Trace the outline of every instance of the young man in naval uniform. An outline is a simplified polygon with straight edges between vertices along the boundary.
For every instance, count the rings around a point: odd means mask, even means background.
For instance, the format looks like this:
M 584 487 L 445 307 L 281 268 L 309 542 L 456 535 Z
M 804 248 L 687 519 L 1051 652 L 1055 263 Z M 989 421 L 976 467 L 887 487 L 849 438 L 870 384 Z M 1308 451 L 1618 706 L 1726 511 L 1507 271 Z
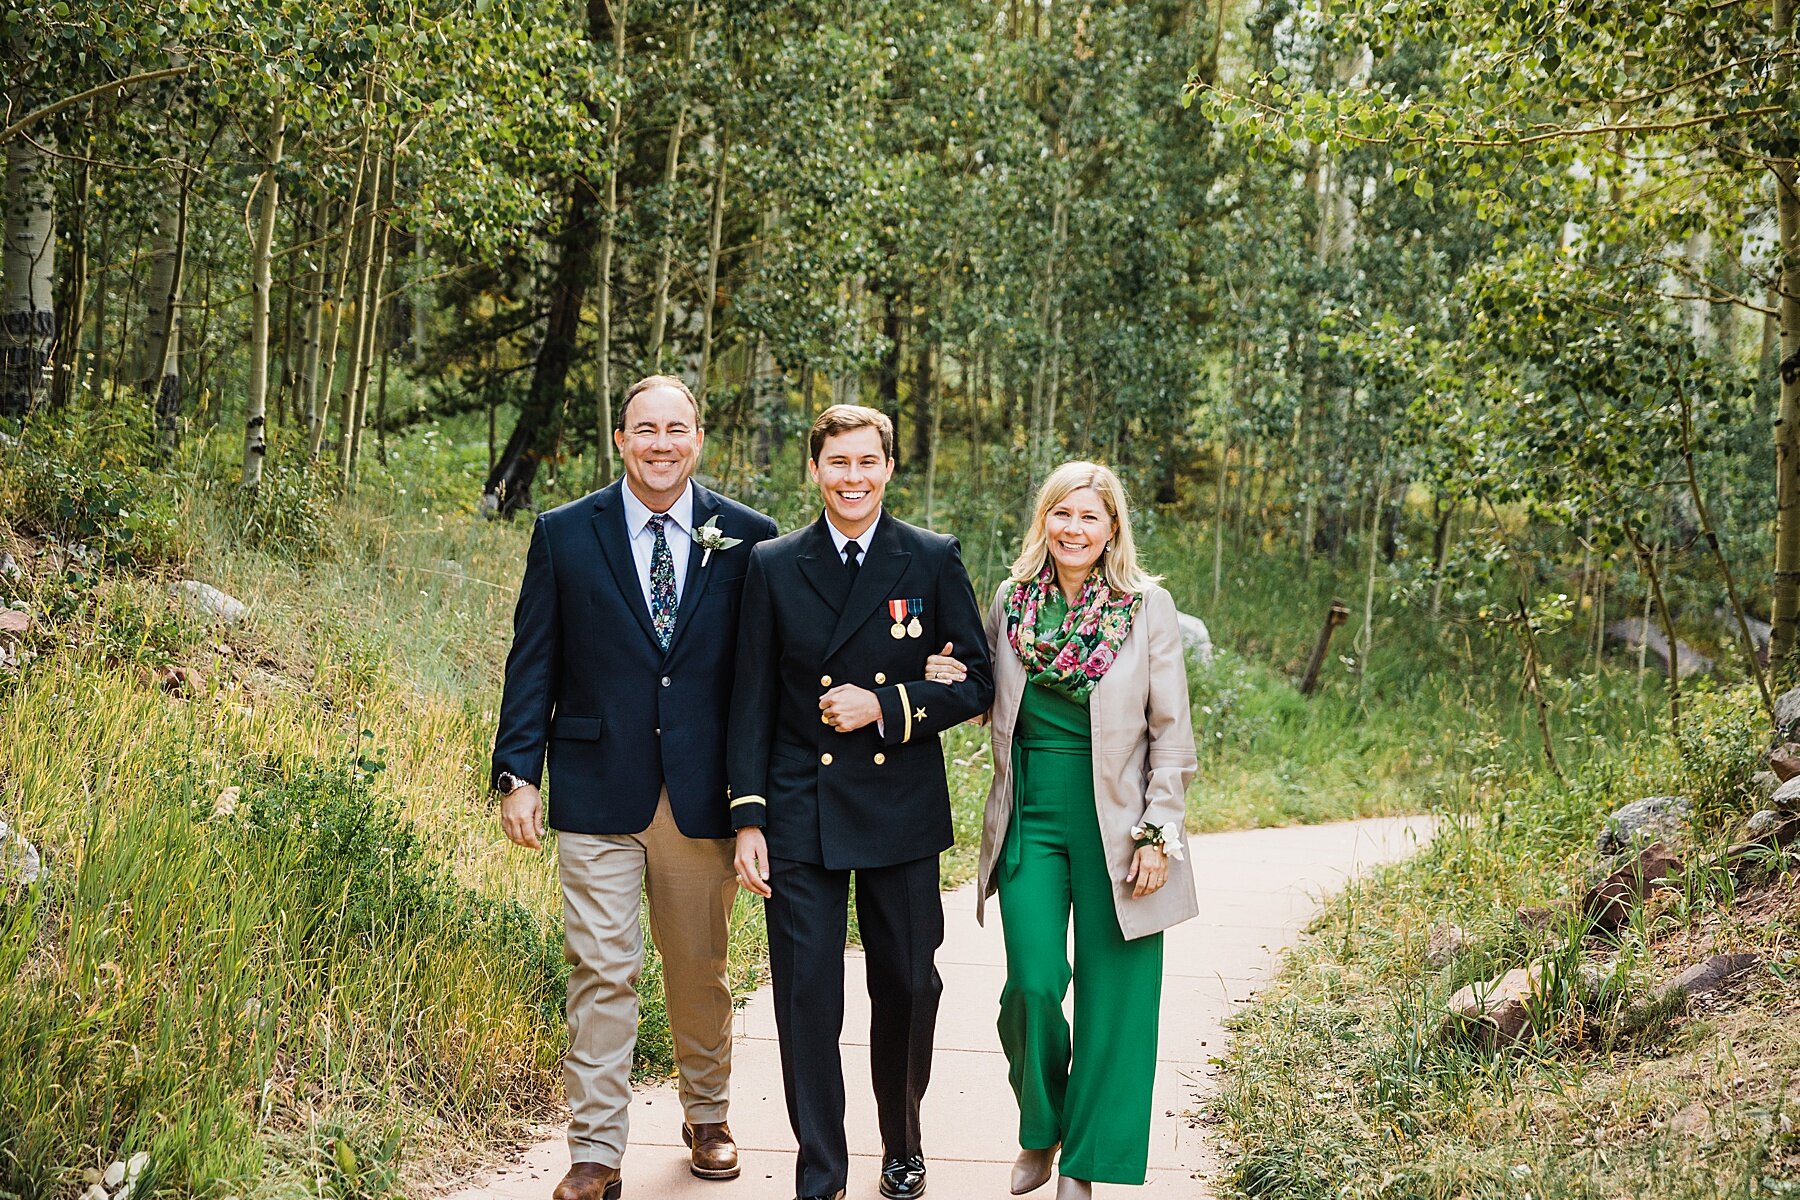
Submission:
M 745 579 L 727 751 L 738 880 L 765 898 L 771 970 L 786 1103 L 797 1140 L 796 1189 L 801 1200 L 844 1196 L 848 1165 L 840 1052 L 848 895 L 853 874 L 871 1001 L 871 1071 L 884 1150 L 879 1190 L 890 1200 L 914 1200 L 926 1191 L 918 1109 L 928 1081 L 941 982 L 933 958 L 943 936 L 938 857 L 954 840 L 940 733 L 989 709 L 994 689 L 981 615 L 954 539 L 909 525 L 882 511 L 883 490 L 894 469 L 892 424 L 879 410 L 838 404 L 822 413 L 811 430 L 809 471 L 822 493 L 824 512 L 812 525 L 754 548 Z M 944 646 L 968 671 L 955 684 L 927 680 L 927 658 Z

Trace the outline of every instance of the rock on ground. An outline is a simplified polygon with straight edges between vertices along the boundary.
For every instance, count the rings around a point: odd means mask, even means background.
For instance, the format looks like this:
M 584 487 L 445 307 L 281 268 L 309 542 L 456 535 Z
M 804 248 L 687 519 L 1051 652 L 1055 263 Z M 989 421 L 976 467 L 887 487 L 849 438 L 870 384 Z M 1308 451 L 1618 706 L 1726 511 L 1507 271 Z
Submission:
M 1725 953 L 1715 955 L 1684 970 L 1663 986 L 1662 991 L 1665 996 L 1681 995 L 1689 999 L 1716 991 L 1734 977 L 1758 965 L 1761 957 L 1752 953 Z
M 1614 872 L 1588 892 L 1583 901 L 1582 909 L 1596 930 L 1610 933 L 1622 925 L 1635 905 L 1642 901 L 1650 886 L 1657 880 L 1681 872 L 1683 863 L 1658 840 L 1643 848 L 1634 859 Z
M 1496 979 L 1463 987 L 1447 1003 L 1452 1027 L 1472 1028 L 1478 1038 L 1491 1047 L 1523 1039 L 1534 1031 L 1533 1015 L 1549 1015 L 1550 1003 L 1559 998 L 1557 986 L 1562 969 L 1555 960 L 1540 960 L 1522 968 L 1514 968 Z M 1590 964 L 1581 965 L 1573 994 L 1584 1000 L 1594 995 L 1600 984 L 1600 971 Z
M 1800 776 L 1800 743 L 1788 742 L 1772 750 L 1768 757 L 1770 767 L 1780 781 L 1787 782 Z
M 17 883 L 28 886 L 35 882 L 42 873 L 41 857 L 36 847 L 21 835 L 15 832 L 4 818 L 0 818 L 0 884 Z
M 1784 741 L 1795 734 L 1800 726 L 1800 686 L 1782 693 L 1776 700 L 1774 707 L 1774 721 L 1777 735 Z
M 1646 622 L 1641 616 L 1609 622 L 1606 627 L 1607 637 L 1634 650 L 1644 645 L 1666 673 L 1670 660 L 1667 636 L 1656 622 Z M 1675 652 L 1678 677 L 1685 679 L 1693 675 L 1712 672 L 1714 665 L 1712 660 L 1694 650 L 1685 643 L 1677 640 Z
M 1213 658 L 1213 647 L 1208 628 L 1201 618 L 1185 613 L 1178 613 L 1178 620 L 1184 648 L 1196 661 L 1203 665 L 1210 664 Z
M 1677 796 L 1657 796 L 1640 799 L 1622 807 L 1608 817 L 1597 839 L 1597 850 L 1604 856 L 1631 849 L 1634 845 L 1657 840 L 1676 841 L 1686 836 L 1692 805 L 1686 798 Z
M 229 625 L 237 624 L 247 614 L 247 606 L 242 602 L 211 585 L 193 580 L 183 580 L 171 586 L 175 595 L 187 603 L 190 608 L 200 614 Z
M 1431 966 L 1441 968 L 1448 965 L 1463 953 L 1469 942 L 1468 934 L 1459 924 L 1441 919 L 1431 927 L 1428 936 L 1426 959 Z
M 1769 807 L 1785 813 L 1800 811 L 1800 777 L 1781 784 L 1769 797 Z
M 1781 822 L 1783 818 L 1780 812 L 1770 809 L 1764 809 L 1753 814 L 1745 823 L 1744 832 L 1746 840 L 1757 840 L 1772 832 Z

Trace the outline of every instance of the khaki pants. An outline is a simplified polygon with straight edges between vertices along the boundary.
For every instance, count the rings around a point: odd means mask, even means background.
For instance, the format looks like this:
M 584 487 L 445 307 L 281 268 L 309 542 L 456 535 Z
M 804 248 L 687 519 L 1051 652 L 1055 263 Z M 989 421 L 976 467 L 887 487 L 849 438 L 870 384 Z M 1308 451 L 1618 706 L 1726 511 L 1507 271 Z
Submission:
M 737 890 L 731 839 L 688 839 L 675 825 L 665 791 L 650 826 L 641 833 L 626 835 L 557 834 L 565 919 L 565 956 L 573 967 L 566 994 L 569 1048 L 563 1069 L 572 1116 L 568 1137 L 572 1161 L 619 1166 L 627 1140 L 630 1071 L 638 1021 L 637 983 L 643 963 L 640 896 L 647 897 L 651 935 L 663 960 L 666 1007 L 675 1049 L 684 1112 L 689 1124 L 725 1121 L 728 1102 L 733 1007 L 727 974 L 729 918 Z

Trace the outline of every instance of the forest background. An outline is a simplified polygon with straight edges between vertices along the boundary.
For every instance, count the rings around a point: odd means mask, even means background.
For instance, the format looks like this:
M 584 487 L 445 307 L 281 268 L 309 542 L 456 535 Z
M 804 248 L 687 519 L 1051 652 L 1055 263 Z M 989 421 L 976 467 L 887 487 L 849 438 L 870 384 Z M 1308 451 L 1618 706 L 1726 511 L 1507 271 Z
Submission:
M 671 369 L 692 380 L 706 416 L 706 480 L 792 527 L 809 515 L 802 432 L 828 402 L 877 404 L 901 433 L 895 512 L 958 537 L 980 590 L 1000 581 L 1036 480 L 1068 456 L 1109 461 L 1131 485 L 1150 562 L 1220 646 L 1192 682 L 1205 765 L 1190 800 L 1192 829 L 1440 810 L 1465 834 L 1335 911 L 1332 973 L 1303 962 L 1294 991 L 1245 1024 L 1232 1060 L 1242 1102 L 1218 1111 L 1242 1151 L 1234 1184 L 1262 1194 L 1504 1195 L 1533 1170 L 1542 1194 L 1721 1194 L 1791 1178 L 1794 1144 L 1778 1113 L 1800 1055 L 1792 1034 L 1643 1019 L 1623 1001 L 1593 1019 L 1609 1036 L 1503 1054 L 1425 1047 L 1426 1014 L 1458 985 L 1541 950 L 1511 922 L 1515 903 L 1558 893 L 1611 805 L 1656 790 L 1692 796 L 1694 838 L 1725 837 L 1754 804 L 1750 776 L 1792 668 L 1800 590 L 1800 131 L 1794 3 L 1193 0 L 804 3 L 283 0 L 56 2 L 7 9 L 4 256 L 0 292 L 0 601 L 0 817 L 41 851 L 42 875 L 0 874 L 1 1193 L 77 1196 L 108 1163 L 145 1152 L 135 1194 L 382 1196 L 428 1190 L 555 1105 L 562 976 L 553 871 L 503 848 L 482 785 L 525 520 L 614 478 L 613 404 L 638 374 Z M 1625 1142 L 1570 1154 L 1580 1087 L 1726 1044 L 1748 1116 L 1695 1149 L 1658 1123 L 1687 1093 L 1651 1086 L 1618 1119 Z M 1424 927 L 1451 911 L 1477 936 L 1448 970 L 1420 972 Z M 986 783 L 979 737 L 953 740 L 964 842 Z M 181 579 L 216 583 L 250 605 L 227 626 L 170 598 Z M 1310 698 L 1296 688 L 1335 598 L 1347 615 Z M 667 1069 L 653 958 L 640 1067 Z M 745 980 L 760 968 L 756 912 L 744 905 L 736 955 Z M 1649 652 L 1658 636 L 1713 661 L 1692 677 Z M 1657 965 L 1647 926 L 1619 977 Z

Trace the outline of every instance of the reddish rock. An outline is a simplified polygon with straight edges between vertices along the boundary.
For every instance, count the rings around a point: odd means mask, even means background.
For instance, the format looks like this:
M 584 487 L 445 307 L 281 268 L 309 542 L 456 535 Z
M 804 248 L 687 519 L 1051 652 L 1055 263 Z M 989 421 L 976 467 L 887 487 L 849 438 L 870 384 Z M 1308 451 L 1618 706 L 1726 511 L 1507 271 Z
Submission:
M 1615 871 L 1586 894 L 1581 908 L 1597 932 L 1612 932 L 1624 923 L 1632 908 L 1643 900 L 1650 886 L 1657 880 L 1681 872 L 1683 863 L 1659 841 L 1646 846 L 1632 861 Z
M 191 696 L 204 690 L 204 676 L 193 668 L 176 664 L 168 664 L 143 673 L 144 682 L 172 695 L 181 696 Z
M 1786 782 L 1800 776 L 1800 743 L 1788 742 L 1771 751 L 1769 755 L 1769 763 L 1771 768 L 1781 782 Z
M 1599 986 L 1599 971 L 1584 963 L 1569 989 L 1562 987 L 1562 968 L 1553 960 L 1540 960 L 1522 968 L 1511 969 L 1496 979 L 1463 987 L 1447 1003 L 1449 1026 L 1473 1033 L 1483 1044 L 1494 1047 L 1522 1039 L 1534 1032 L 1534 1018 L 1550 1015 L 1552 1007 L 1578 993 L 1583 999 Z

